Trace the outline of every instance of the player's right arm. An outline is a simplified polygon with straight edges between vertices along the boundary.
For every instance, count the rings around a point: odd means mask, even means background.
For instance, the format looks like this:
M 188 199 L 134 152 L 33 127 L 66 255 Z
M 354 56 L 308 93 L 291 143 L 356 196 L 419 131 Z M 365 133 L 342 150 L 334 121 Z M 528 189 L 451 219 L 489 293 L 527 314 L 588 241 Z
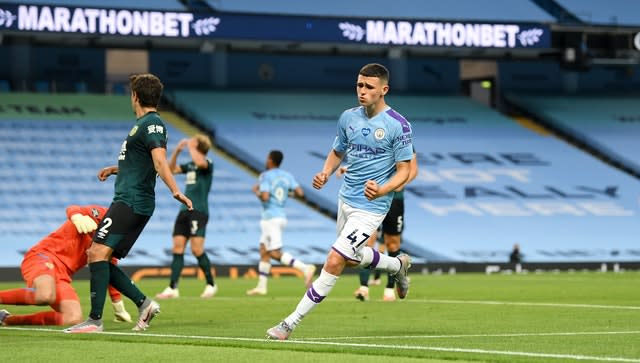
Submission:
M 265 181 L 266 176 L 264 174 L 260 174 L 258 179 L 258 183 L 255 184 L 252 188 L 252 190 L 256 196 L 261 202 L 265 202 L 269 200 L 270 196 L 270 193 L 268 189 L 268 183 L 269 182 Z
M 100 181 L 104 181 L 111 175 L 118 174 L 119 169 L 118 166 L 109 166 L 99 170 L 97 176 Z
M 166 149 L 162 147 L 156 147 L 151 150 L 151 154 L 155 169 L 159 177 L 160 177 L 171 192 L 174 198 L 184 204 L 189 210 L 193 210 L 192 201 L 182 193 L 178 187 L 176 182 L 170 169 L 166 157 Z
M 187 145 L 188 141 L 187 139 L 182 139 L 173 151 L 170 157 L 169 162 L 169 167 L 171 170 L 173 174 L 177 174 L 182 173 L 182 168 L 177 163 L 177 158 L 180 153 L 186 145 Z
M 328 154 L 322 169 L 319 173 L 315 174 L 313 179 L 312 186 L 316 189 L 321 189 L 328 180 L 328 177 L 334 173 L 337 168 L 341 165 L 344 154 L 332 149 Z

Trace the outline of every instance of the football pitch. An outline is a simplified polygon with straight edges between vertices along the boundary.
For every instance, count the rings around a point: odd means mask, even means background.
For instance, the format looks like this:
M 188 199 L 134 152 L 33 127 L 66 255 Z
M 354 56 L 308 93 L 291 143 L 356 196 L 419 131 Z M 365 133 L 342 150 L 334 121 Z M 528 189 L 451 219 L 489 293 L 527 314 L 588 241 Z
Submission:
M 269 282 L 269 296 L 247 297 L 245 291 L 255 286 L 256 279 L 216 278 L 220 289 L 217 296 L 211 299 L 198 298 L 204 283 L 193 278 L 183 278 L 180 285 L 181 298 L 161 301 L 161 312 L 146 332 L 131 332 L 132 323 L 114 323 L 109 301 L 105 306 L 105 333 L 65 335 L 59 327 L 0 327 L 0 344 L 3 362 L 78 362 L 94 361 L 111 362 L 355 362 L 640 362 L 640 271 L 626 271 L 622 273 L 570 272 L 511 275 L 495 274 L 411 275 L 411 289 L 406 300 L 391 302 L 382 302 L 383 286 L 371 286 L 371 301 L 361 302 L 352 297 L 358 285 L 357 275 L 345 275 L 339 279 L 331 295 L 315 308 L 286 342 L 265 340 L 265 331 L 291 312 L 304 292 L 302 279 L 292 277 L 272 278 Z M 140 288 L 151 297 L 167 284 L 167 279 L 146 279 L 139 282 Z M 89 308 L 88 281 L 76 281 L 75 286 L 81 298 L 86 316 Z M 42 307 L 0 306 L 15 314 L 42 310 Z M 20 283 L 0 283 L 0 289 L 20 287 Z M 126 300 L 127 308 L 133 317 L 137 317 L 135 306 Z

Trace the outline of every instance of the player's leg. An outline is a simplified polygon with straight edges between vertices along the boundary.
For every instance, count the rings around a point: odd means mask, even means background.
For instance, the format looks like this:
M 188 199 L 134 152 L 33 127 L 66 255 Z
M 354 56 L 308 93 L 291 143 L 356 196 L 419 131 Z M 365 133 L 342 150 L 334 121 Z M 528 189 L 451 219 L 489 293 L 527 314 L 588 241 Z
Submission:
M 322 270 L 319 275 L 307 290 L 293 312 L 278 324 L 267 331 L 267 338 L 277 340 L 286 340 L 294 329 L 300 324 L 303 318 L 328 296 L 347 263 L 344 257 L 335 251 L 330 250 Z
M 110 284 L 108 288 L 108 293 L 110 297 L 112 303 L 112 307 L 114 315 L 114 322 L 131 322 L 132 320 L 130 315 L 127 311 L 121 294 L 117 289 Z M 110 274 L 113 276 L 113 273 Z
M 200 297 L 205 298 L 209 298 L 215 296 L 218 288 L 214 281 L 214 277 L 211 271 L 211 264 L 207 254 L 204 248 L 205 240 L 204 236 L 192 236 L 190 240 L 191 244 L 192 254 L 196 257 L 199 268 L 203 271 L 206 281 L 206 285 L 204 290 Z
M 306 287 L 308 288 L 312 281 L 316 268 L 313 264 L 307 264 L 291 255 L 289 252 L 282 252 L 283 240 L 282 238 L 284 229 L 286 226 L 287 222 L 286 218 L 275 218 L 271 220 L 273 224 L 273 231 L 272 231 L 270 248 L 271 258 L 279 261 L 283 265 L 292 267 L 300 271 L 304 274 L 304 279 Z
M 55 300 L 56 267 L 52 258 L 46 254 L 29 251 L 25 256 L 21 264 L 21 274 L 28 287 L 0 291 L 0 304 L 13 305 L 51 305 Z
M 384 238 L 389 257 L 395 257 L 399 256 L 401 252 L 400 250 L 401 238 L 401 234 L 391 234 L 385 233 Z M 395 285 L 395 276 L 390 273 L 389 272 L 386 286 L 383 295 L 383 301 L 395 301 L 396 297 L 394 289 Z
M 55 280 L 53 276 L 49 275 L 41 275 L 35 279 L 39 281 L 39 285 L 43 288 L 38 292 L 35 287 L 27 287 L 0 291 L 0 304 L 11 305 L 48 305 L 55 300 Z
M 188 211 L 182 211 L 178 213 L 175 222 L 172 236 L 172 255 L 171 272 L 169 285 L 160 293 L 156 294 L 156 298 L 163 299 L 175 298 L 179 297 L 178 283 L 184 266 L 184 252 L 189 234 L 189 220 Z
M 55 296 L 58 296 L 50 304 L 52 310 L 38 312 L 29 314 L 15 315 L 10 315 L 3 320 L 3 325 L 55 325 L 59 326 L 64 325 L 76 324 L 82 321 L 82 315 L 81 306 L 77 294 L 71 285 L 69 281 L 62 281 L 58 280 L 57 284 L 54 283 Z
M 187 237 L 183 235 L 173 235 L 172 261 L 171 268 L 171 273 L 169 286 L 173 289 L 178 289 L 178 285 L 181 274 L 184 267 L 184 253 L 187 242 Z
M 270 272 L 271 266 L 270 262 L 271 258 L 271 254 L 267 251 L 267 247 L 264 243 L 260 243 L 260 260 L 258 266 L 258 282 L 256 287 L 252 289 L 247 291 L 247 295 L 253 296 L 258 295 L 267 295 L 267 289 L 268 277 Z M 265 242 L 269 240 L 266 238 Z
M 178 285 L 181 274 L 184 267 L 184 252 L 187 241 L 187 237 L 184 235 L 174 235 L 173 238 L 172 259 L 170 280 L 169 285 L 161 292 L 156 295 L 157 298 L 162 299 L 179 298 L 179 292 Z
M 110 278 L 109 263 L 110 258 L 113 251 L 111 247 L 103 244 L 97 243 L 94 241 L 87 251 L 90 276 L 90 295 L 91 309 L 88 319 L 63 330 L 67 333 L 91 333 L 103 331 L 102 314 L 103 310 Z M 108 211 L 101 224 L 107 219 Z
M 9 290 L 0 292 L 0 297 L 2 304 L 27 305 L 53 305 L 56 301 L 56 269 L 50 258 L 44 254 L 37 255 L 28 253 L 21 266 L 21 271 L 28 287 L 30 288 Z M 2 320 L 2 325 L 62 325 L 63 321 L 63 315 L 56 311 L 46 311 L 30 314 L 18 315 L 8 314 Z
M 145 330 L 149 326 L 149 322 L 159 313 L 159 305 L 154 301 L 148 298 L 126 274 L 115 264 L 111 263 L 110 266 L 110 284 L 133 302 L 137 306 L 139 313 L 139 318 L 133 330 Z
M 383 223 L 382 230 L 383 228 L 384 245 L 387 251 L 388 257 L 398 257 L 401 253 L 401 236 L 405 226 L 404 219 L 404 199 L 393 199 L 390 209 Z M 386 287 L 384 291 L 383 298 L 384 301 L 396 301 L 396 296 L 394 289 L 396 279 L 396 275 L 389 273 Z M 402 297 L 402 287 L 399 285 L 399 293 Z
M 61 324 L 54 324 L 57 325 L 69 325 L 81 323 L 83 316 L 79 298 L 74 288 L 72 287 L 70 278 L 66 277 L 63 279 L 59 279 L 56 284 L 57 298 L 54 304 L 51 306 L 55 312 L 59 312 L 62 316 L 62 320 Z
M 271 255 L 269 251 L 279 248 L 280 247 L 272 248 L 272 239 L 275 229 L 273 220 L 263 220 L 260 221 L 261 234 L 260 237 L 260 259 L 258 265 L 258 282 L 256 287 L 247 291 L 247 295 L 253 296 L 258 295 L 267 295 L 267 285 L 271 267 Z
M 192 253 L 197 260 L 198 265 L 205 275 L 206 285 L 204 290 L 200 297 L 205 298 L 213 297 L 217 292 L 218 288 L 214 281 L 214 277 L 211 271 L 211 264 L 204 247 L 206 235 L 206 228 L 208 221 L 208 214 L 197 211 L 192 211 L 190 214 L 191 217 L 190 222 L 191 227 L 190 234 L 191 249 Z
M 9 305 L 39 305 L 35 303 L 35 291 L 33 288 L 23 287 L 25 288 L 20 288 L 4 290 L 0 291 L 0 304 Z
M 360 284 L 357 290 L 355 290 L 354 295 L 358 300 L 363 301 L 369 301 L 369 279 L 371 270 L 367 268 L 359 269 L 359 280 Z M 377 233 L 371 235 L 367 241 L 367 246 L 372 248 L 375 244 L 378 238 Z
M 372 281 L 370 281 L 370 285 L 373 285 L 377 286 L 381 284 L 381 278 L 382 272 L 379 270 L 374 270 L 374 277 Z M 378 252 L 383 253 L 387 252 L 386 251 L 385 246 L 383 240 L 382 233 L 379 239 L 380 244 L 379 242 Z
M 408 271 L 411 265 L 411 260 L 409 256 L 405 254 L 401 254 L 394 258 L 380 253 L 372 248 L 366 247 L 361 252 L 362 259 L 359 266 L 362 268 L 368 267 L 374 269 L 378 269 L 390 273 L 394 278 L 397 285 L 396 291 L 402 300 L 408 292 L 409 284 L 407 277 Z
M 92 244 L 87 252 L 91 277 L 90 281 L 91 309 L 88 320 L 64 330 L 69 333 L 85 333 L 98 331 L 102 329 L 102 317 L 108 284 L 112 285 L 136 303 L 140 315 L 137 326 L 146 328 L 147 324 L 159 311 L 159 305 L 143 295 L 124 273 L 111 278 L 111 271 L 122 272 L 117 266 L 111 267 L 111 255 L 120 259 L 126 256 L 151 216 L 135 214 L 131 208 L 122 202 L 114 202 L 106 213 L 97 230 Z M 150 308 L 153 314 L 148 314 Z
M 373 232 L 380 224 L 385 216 L 363 212 L 349 206 L 339 200 L 337 227 L 339 234 L 330 251 L 320 274 L 308 289 L 293 312 L 280 323 L 267 331 L 267 337 L 271 339 L 286 340 L 307 314 L 328 296 L 346 266 L 358 266 L 359 251 Z M 358 231 L 373 231 L 368 233 Z

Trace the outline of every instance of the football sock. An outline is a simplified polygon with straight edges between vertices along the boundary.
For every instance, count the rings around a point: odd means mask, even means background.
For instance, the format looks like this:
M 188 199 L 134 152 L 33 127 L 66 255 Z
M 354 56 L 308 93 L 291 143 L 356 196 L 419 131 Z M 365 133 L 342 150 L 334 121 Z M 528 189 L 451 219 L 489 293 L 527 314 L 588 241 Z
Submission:
M 374 276 L 374 280 L 375 279 L 377 280 L 381 278 L 381 271 L 379 270 L 375 270 Z
M 19 288 L 15 289 L 0 291 L 0 304 L 15 305 L 35 305 L 35 290 L 31 288 Z
M 380 253 L 374 249 L 370 247 L 364 247 L 361 253 L 362 257 L 360 264 L 358 266 L 361 268 L 367 268 L 386 271 L 392 274 L 394 274 L 398 272 L 401 266 L 400 262 L 397 258 L 388 256 Z
M 267 287 L 267 282 L 271 267 L 271 264 L 267 262 L 260 261 L 258 267 L 259 275 L 257 288 L 262 289 L 266 289 Z
M 283 320 L 292 328 L 295 328 L 308 313 L 328 295 L 334 286 L 338 278 L 338 277 L 327 272 L 323 269 L 318 277 L 304 295 L 293 313 Z
M 108 293 L 112 302 L 121 300 L 122 297 L 120 292 L 117 290 L 111 285 L 109 285 L 108 289 Z M 113 274 L 112 270 L 110 273 Z
M 110 263 L 107 261 L 99 261 L 97 262 L 89 263 L 89 267 L 91 275 L 90 282 L 90 290 L 91 310 L 89 316 L 92 319 L 97 320 L 101 319 L 107 292 L 107 290 L 110 280 Z M 117 289 L 119 287 L 114 284 Z
M 172 289 L 176 289 L 181 274 L 183 269 L 184 263 L 184 254 L 173 254 L 172 264 L 171 265 L 171 269 L 170 286 Z
M 145 295 L 141 291 L 127 275 L 116 265 L 111 264 L 109 265 L 110 271 L 110 284 L 118 290 L 127 297 L 139 307 L 145 300 Z
M 196 257 L 199 266 L 204 273 L 206 280 L 208 285 L 214 285 L 214 280 L 211 271 L 211 264 L 209 259 L 206 253 L 204 253 L 201 255 Z
M 59 325 L 57 326 L 63 325 L 63 314 L 55 311 L 47 311 L 45 312 L 40 312 L 31 314 L 19 315 L 11 315 L 7 317 L 3 322 L 7 325 Z
M 360 269 L 359 274 L 360 286 L 368 286 L 368 282 L 371 270 L 367 268 L 366 269 L 362 268 L 364 269 Z
M 306 264 L 301 261 L 295 259 L 292 255 L 287 252 L 286 252 L 282 254 L 280 261 L 283 265 L 290 266 L 304 272 L 306 270 L 307 266 Z
M 386 288 L 394 288 L 395 284 L 395 281 L 394 274 L 389 273 L 388 276 L 388 278 Z M 398 251 L 388 251 L 388 256 L 391 257 L 395 258 L 396 257 L 401 253 L 399 249 Z

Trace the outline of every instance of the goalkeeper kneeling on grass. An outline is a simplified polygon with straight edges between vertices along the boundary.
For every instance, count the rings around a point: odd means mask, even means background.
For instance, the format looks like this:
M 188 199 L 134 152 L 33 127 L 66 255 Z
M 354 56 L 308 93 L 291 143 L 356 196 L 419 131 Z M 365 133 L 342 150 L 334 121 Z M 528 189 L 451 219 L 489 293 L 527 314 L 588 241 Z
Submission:
M 0 310 L 0 325 L 67 325 L 76 324 L 84 320 L 78 295 L 71 284 L 73 274 L 88 264 L 86 251 L 91 244 L 94 232 L 106 212 L 106 208 L 97 205 L 81 206 L 72 205 L 66 209 L 67 219 L 61 226 L 28 250 L 23 259 L 21 266 L 21 274 L 28 287 L 0 291 L 0 305 L 48 305 L 54 310 L 22 315 L 11 314 L 6 310 Z M 120 294 L 115 288 L 109 286 L 109 293 L 112 301 L 115 321 L 122 322 L 131 322 L 131 316 L 126 310 Z M 118 263 L 115 258 L 112 263 Z

